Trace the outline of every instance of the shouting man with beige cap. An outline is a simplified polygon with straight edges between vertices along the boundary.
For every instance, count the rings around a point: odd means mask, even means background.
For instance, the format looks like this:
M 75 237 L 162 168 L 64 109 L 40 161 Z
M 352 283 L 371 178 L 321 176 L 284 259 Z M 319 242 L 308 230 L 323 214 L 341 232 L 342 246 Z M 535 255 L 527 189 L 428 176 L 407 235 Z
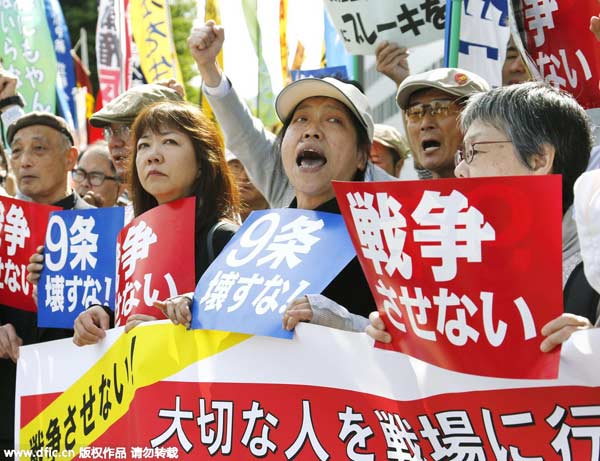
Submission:
M 216 25 L 213 20 L 209 20 L 204 25 L 194 28 L 188 42 L 189 48 L 202 78 L 202 90 L 213 110 L 224 135 L 226 147 L 235 153 L 246 169 L 252 181 L 273 208 L 286 207 L 296 195 L 283 168 L 281 160 L 273 157 L 273 148 L 275 141 L 275 135 L 266 129 L 260 120 L 252 116 L 251 112 L 222 70 L 216 58 L 224 45 L 225 33 L 223 27 Z M 393 180 L 393 177 L 367 161 L 364 180 L 371 181 Z
M 405 79 L 398 88 L 397 99 L 398 106 L 403 110 L 406 131 L 410 147 L 419 164 L 431 171 L 434 178 L 454 177 L 454 157 L 462 142 L 462 135 L 459 124 L 459 116 L 464 105 L 470 96 L 476 93 L 488 91 L 490 87 L 484 79 L 474 73 L 456 68 L 440 68 L 411 76 Z

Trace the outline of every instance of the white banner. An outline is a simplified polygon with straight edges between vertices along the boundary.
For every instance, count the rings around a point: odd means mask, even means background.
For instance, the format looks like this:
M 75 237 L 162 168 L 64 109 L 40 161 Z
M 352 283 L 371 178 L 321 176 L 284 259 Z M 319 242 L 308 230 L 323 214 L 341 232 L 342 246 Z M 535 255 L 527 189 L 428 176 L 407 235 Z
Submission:
M 377 349 L 365 334 L 344 332 L 301 323 L 293 341 L 212 331 L 190 331 L 159 321 L 138 327 L 126 335 L 119 329 L 110 331 L 100 345 L 78 348 L 68 340 L 22 347 L 18 364 L 17 389 L 16 440 L 20 440 L 21 459 L 32 459 L 32 453 L 42 454 L 41 458 L 117 459 L 121 457 L 144 459 L 250 459 L 255 456 L 269 460 L 421 460 L 442 459 L 483 461 L 506 459 L 597 461 L 600 442 L 599 366 L 600 330 L 577 332 L 562 350 L 559 379 L 552 380 L 496 379 L 447 371 L 396 352 Z
M 445 19 L 445 2 L 438 0 L 407 0 L 403 1 L 359 0 L 348 1 L 344 0 L 324 0 L 324 4 L 340 36 L 348 53 L 362 55 L 375 54 L 376 43 L 386 40 L 397 43 L 402 46 L 411 47 L 427 44 L 444 37 Z
M 506 49 L 510 34 L 508 23 L 508 0 L 497 0 L 493 2 L 489 0 L 469 0 L 462 3 L 462 11 L 460 31 L 460 43 L 458 59 L 458 68 L 469 70 L 481 76 L 493 87 L 502 86 L 502 68 L 506 58 Z

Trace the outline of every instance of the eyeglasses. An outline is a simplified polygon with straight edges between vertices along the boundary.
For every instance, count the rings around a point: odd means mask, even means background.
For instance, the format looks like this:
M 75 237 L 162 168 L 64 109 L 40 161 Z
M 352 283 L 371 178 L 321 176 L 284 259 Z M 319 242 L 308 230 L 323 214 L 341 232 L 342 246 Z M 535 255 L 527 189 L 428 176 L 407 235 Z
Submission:
M 101 186 L 105 180 L 112 180 L 119 181 L 119 178 L 114 176 L 108 176 L 101 172 L 87 172 L 80 168 L 71 171 L 73 180 L 78 183 L 82 182 L 87 178 L 89 182 L 92 186 Z
M 479 145 L 494 144 L 508 143 L 512 143 L 512 141 L 505 140 L 503 141 L 497 141 L 477 142 L 472 144 L 469 148 L 463 147 L 456 152 L 455 157 L 455 165 L 457 165 L 464 160 L 469 165 L 472 161 L 476 154 L 483 153 L 488 153 L 486 152 L 476 150 L 475 146 Z
M 122 125 L 114 129 L 108 125 L 103 128 L 103 135 L 106 142 L 110 142 L 111 138 L 114 136 L 119 138 L 123 140 L 127 140 L 130 135 L 130 127 L 127 125 Z
M 457 108 L 454 100 L 436 100 L 431 102 L 428 104 L 417 104 L 406 109 L 405 113 L 409 121 L 414 122 L 418 122 L 422 120 L 427 113 L 433 117 L 444 117 L 448 115 L 452 112 L 456 112 Z

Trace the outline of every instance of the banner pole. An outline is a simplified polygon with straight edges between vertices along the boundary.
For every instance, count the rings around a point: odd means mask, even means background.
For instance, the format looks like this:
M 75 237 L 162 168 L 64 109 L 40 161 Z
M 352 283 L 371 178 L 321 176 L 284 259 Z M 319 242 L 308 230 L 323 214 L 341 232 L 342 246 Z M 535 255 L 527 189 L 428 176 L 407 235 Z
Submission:
M 458 57 L 460 38 L 460 29 L 462 9 L 462 0 L 452 0 L 451 13 L 450 35 L 449 33 L 450 42 L 448 52 L 448 67 L 457 67 L 458 63 Z
M 446 0 L 445 18 L 446 18 L 445 22 L 444 43 L 444 59 L 443 63 L 444 67 L 449 67 L 449 53 L 450 43 L 451 25 L 451 21 L 453 0 Z

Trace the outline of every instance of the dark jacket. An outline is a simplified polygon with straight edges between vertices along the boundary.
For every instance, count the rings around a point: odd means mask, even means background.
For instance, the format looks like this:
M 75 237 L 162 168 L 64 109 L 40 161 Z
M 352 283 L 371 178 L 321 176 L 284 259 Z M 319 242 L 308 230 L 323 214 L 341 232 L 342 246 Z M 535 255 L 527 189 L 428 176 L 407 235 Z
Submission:
M 585 275 L 582 261 L 572 271 L 564 287 L 563 292 L 564 312 L 570 313 L 588 318 L 593 325 L 597 320 L 597 310 L 600 300 L 600 296 L 590 285 Z

